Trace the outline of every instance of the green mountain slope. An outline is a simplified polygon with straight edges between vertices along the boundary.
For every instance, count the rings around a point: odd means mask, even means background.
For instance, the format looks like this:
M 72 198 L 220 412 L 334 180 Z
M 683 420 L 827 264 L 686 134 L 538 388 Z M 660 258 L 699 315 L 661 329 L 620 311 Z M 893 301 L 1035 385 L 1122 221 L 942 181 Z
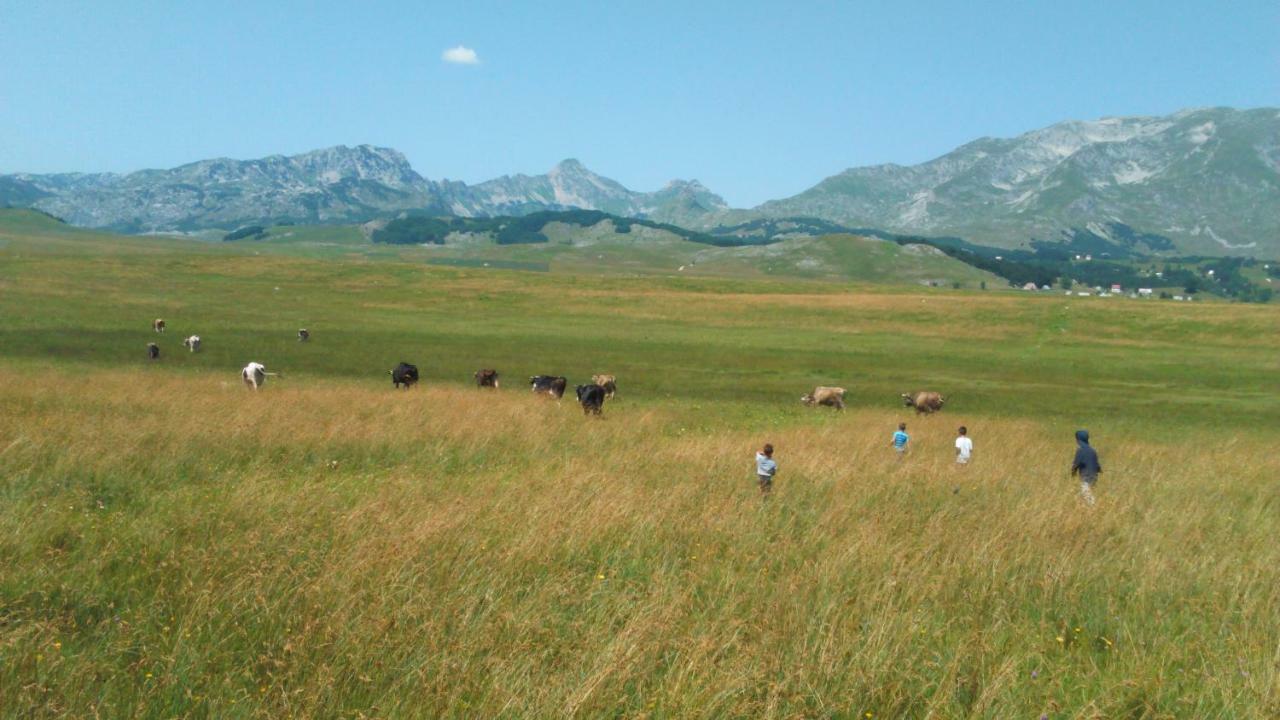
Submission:
M 80 249 L 88 253 L 175 252 L 227 255 L 278 255 L 362 261 L 390 260 L 476 267 L 509 268 L 584 274 L 695 275 L 750 279 L 767 277 L 892 284 L 976 285 L 986 281 L 999 288 L 1003 281 L 924 245 L 903 245 L 887 240 L 846 235 L 788 237 L 766 245 L 717 246 L 720 239 L 669 226 L 607 216 L 583 226 L 581 212 L 552 214 L 537 230 L 544 241 L 499 244 L 493 231 L 451 232 L 442 244 L 392 244 L 371 242 L 374 227 L 288 225 L 265 228 L 263 232 L 230 242 L 174 236 L 123 236 L 73 227 L 34 210 L 0 210 L 0 245 L 13 243 L 29 251 Z M 489 221 L 475 221 L 473 227 L 490 227 Z
M 791 198 L 765 203 L 752 213 L 766 217 L 808 215 L 856 227 L 869 226 L 898 232 L 959 236 L 976 243 L 1014 247 L 1025 246 L 1033 239 L 1056 242 L 1087 232 L 1112 241 L 1107 225 L 1117 223 L 1142 233 L 1161 236 L 1183 254 L 1246 254 L 1271 257 L 1280 254 L 1280 110 L 1216 108 L 1186 111 L 1163 117 L 1133 117 L 1062 123 L 1009 139 L 982 138 L 929 162 L 913 166 L 885 165 L 849 169 Z

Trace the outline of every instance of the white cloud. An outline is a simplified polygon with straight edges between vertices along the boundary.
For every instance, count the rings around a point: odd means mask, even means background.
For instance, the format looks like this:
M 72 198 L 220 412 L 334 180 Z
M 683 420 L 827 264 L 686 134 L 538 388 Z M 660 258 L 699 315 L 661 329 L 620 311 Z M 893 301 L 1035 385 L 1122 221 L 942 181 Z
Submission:
M 480 63 L 477 53 L 473 49 L 461 45 L 445 50 L 442 54 L 443 61 L 454 64 L 475 65 Z

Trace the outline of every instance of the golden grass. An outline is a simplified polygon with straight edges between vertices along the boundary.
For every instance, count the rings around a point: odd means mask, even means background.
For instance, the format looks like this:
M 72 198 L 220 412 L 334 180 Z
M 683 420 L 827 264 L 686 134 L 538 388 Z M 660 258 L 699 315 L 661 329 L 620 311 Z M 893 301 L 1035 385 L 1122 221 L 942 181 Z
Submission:
M 705 429 L 693 407 L 620 400 L 599 421 L 519 391 L 428 387 L 400 393 L 342 382 L 275 380 L 256 396 L 230 378 L 168 376 L 143 370 L 88 371 L 73 379 L 0 369 L 0 475 L 7 509 L 0 516 L 0 696 L 6 716 L 386 717 L 1040 717 L 1275 717 L 1279 712 L 1280 512 L 1274 435 L 1260 430 L 1193 445 L 1099 439 L 1105 467 L 1098 507 L 1084 508 L 1065 472 L 1073 445 L 1051 428 L 1022 418 L 965 417 L 978 446 L 972 467 L 952 464 L 953 417 L 910 420 L 914 451 L 899 463 L 887 444 L 900 412 L 862 409 L 758 434 L 731 427 Z M 753 482 L 752 451 L 766 439 L 777 446 L 781 470 L 772 499 L 762 503 Z

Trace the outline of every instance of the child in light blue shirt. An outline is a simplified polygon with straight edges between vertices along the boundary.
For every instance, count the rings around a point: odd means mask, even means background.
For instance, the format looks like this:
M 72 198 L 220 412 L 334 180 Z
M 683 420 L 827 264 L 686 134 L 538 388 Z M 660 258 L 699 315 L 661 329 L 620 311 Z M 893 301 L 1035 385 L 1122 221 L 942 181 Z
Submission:
M 893 435 L 891 443 L 900 458 L 905 454 L 910 437 L 906 431 L 906 423 L 900 423 L 898 429 Z
M 770 492 L 772 485 L 772 480 L 777 471 L 777 465 L 776 461 L 772 459 L 774 448 L 771 444 L 765 444 L 760 451 L 756 453 L 757 476 L 762 495 L 766 495 Z

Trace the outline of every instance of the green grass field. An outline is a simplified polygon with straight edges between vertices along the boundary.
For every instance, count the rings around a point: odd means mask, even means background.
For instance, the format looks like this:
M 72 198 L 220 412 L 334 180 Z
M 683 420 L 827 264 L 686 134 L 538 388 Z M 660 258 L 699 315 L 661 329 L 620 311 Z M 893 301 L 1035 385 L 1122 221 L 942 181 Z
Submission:
M 1280 312 L 1272 305 L 1162 303 L 788 278 L 592 272 L 554 263 L 548 273 L 430 266 L 423 249 L 334 252 L 341 243 L 206 243 L 85 233 L 24 213 L 0 212 L 0 708 L 5 717 L 396 717 L 1271 718 L 1280 716 L 1280 435 Z M 526 391 L 528 375 L 554 372 L 580 383 L 597 371 L 618 374 L 620 392 L 599 421 Z M 1096 507 L 1084 508 L 1066 471 L 1077 426 L 1091 429 L 1105 465 Z M 753 482 L 753 450 L 770 441 L 782 466 L 771 500 L 762 502 Z M 817 383 L 848 387 L 849 411 L 803 408 L 798 397 Z M 897 396 L 921 388 L 949 396 L 940 416 L 912 418 Z M 238 369 L 254 359 L 283 374 L 254 395 L 239 384 Z M 423 386 L 395 393 L 386 372 L 402 359 L 421 367 Z M 965 423 L 978 446 L 971 467 L 955 467 L 950 442 Z M 914 448 L 901 463 L 887 445 L 898 421 L 908 422 Z M 486 393 L 468 384 L 476 368 L 498 367 L 504 388 Z M 204 351 L 188 354 L 179 339 L 199 333 Z M 155 341 L 163 355 L 149 363 L 143 347 Z

